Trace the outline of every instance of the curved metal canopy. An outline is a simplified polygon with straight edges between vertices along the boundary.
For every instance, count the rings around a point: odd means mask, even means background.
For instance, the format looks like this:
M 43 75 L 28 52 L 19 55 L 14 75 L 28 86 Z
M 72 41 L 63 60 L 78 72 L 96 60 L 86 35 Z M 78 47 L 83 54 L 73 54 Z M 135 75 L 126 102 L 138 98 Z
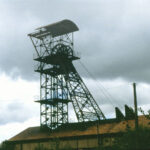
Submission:
M 80 30 L 79 29 L 75 23 L 70 20 L 66 20 L 68 19 L 64 20 L 63 20 L 55 23 L 40 27 L 35 30 L 39 31 L 34 33 L 29 34 L 29 36 L 33 36 L 37 38 L 39 38 L 43 35 L 49 34 L 53 37 L 54 37 L 66 34 L 73 32 Z

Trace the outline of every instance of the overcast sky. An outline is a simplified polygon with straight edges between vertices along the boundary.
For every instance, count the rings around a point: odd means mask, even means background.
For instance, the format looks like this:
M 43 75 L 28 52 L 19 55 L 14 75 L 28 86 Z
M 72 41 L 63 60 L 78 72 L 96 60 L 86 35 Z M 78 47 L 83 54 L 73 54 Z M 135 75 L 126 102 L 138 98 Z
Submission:
M 79 31 L 75 33 L 75 50 L 81 53 L 81 61 L 92 75 L 92 79 L 87 73 L 79 62 L 74 63 L 78 71 L 84 79 L 85 82 L 106 116 L 113 117 L 114 113 L 114 107 L 117 106 L 123 111 L 124 104 L 128 104 L 129 106 L 133 106 L 132 82 L 137 82 L 138 102 L 139 106 L 146 110 L 150 109 L 149 108 L 150 73 L 150 8 L 150 0 L 144 0 L 76 0 L 12 0 L 0 0 L 0 83 L 0 141 L 7 139 L 13 136 L 24 129 L 30 126 L 39 125 L 39 105 L 33 102 L 39 95 L 39 77 L 37 73 L 34 73 L 34 66 L 33 57 L 34 49 L 30 40 L 27 34 L 34 31 L 38 27 L 59 21 L 65 19 L 69 19 L 76 23 L 79 28 Z M 69 119 L 73 121 L 73 117 Z

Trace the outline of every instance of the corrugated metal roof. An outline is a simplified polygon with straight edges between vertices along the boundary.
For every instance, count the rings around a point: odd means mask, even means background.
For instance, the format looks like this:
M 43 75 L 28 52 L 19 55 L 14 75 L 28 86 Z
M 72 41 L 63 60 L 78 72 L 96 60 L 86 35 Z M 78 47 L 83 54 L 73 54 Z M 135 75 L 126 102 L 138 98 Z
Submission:
M 65 130 L 64 129 L 56 131 L 51 132 L 53 133 L 46 132 L 42 132 L 40 129 L 40 127 L 32 127 L 27 129 L 23 131 L 17 135 L 13 137 L 9 140 L 10 142 L 13 141 L 32 140 L 34 140 L 47 139 L 59 137 L 60 138 L 68 137 L 81 136 L 97 135 L 97 124 L 92 124 L 89 126 L 84 130 L 79 130 L 79 128 L 75 129 L 74 127 L 73 129 L 73 125 L 72 123 L 72 127 L 70 130 L 67 126 Z M 118 122 L 114 121 L 110 122 L 105 122 L 104 124 L 100 123 L 99 128 L 100 134 L 112 134 L 121 132 L 125 132 L 127 128 L 127 124 L 131 129 L 133 129 L 135 124 L 134 125 L 134 120 L 130 120 L 126 121 L 122 121 Z M 149 120 L 143 116 L 140 116 L 139 119 L 139 125 L 147 127 L 150 127 L 150 123 L 149 125 L 150 120 Z
M 65 20 L 60 21 L 55 23 L 40 27 L 36 29 L 38 31 L 30 34 L 28 35 L 30 36 L 34 36 L 32 37 L 40 38 L 42 37 L 50 34 L 53 37 L 55 37 L 66 34 L 73 32 L 80 30 L 79 29 L 75 23 L 70 20 L 65 19 Z

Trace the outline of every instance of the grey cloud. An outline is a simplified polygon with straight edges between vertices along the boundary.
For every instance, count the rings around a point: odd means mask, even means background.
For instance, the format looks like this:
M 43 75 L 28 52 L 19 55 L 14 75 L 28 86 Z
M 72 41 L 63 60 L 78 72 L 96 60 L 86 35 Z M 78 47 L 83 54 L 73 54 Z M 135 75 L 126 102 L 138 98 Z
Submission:
M 120 77 L 130 81 L 149 82 L 150 71 L 149 66 L 150 61 L 149 56 L 149 45 L 150 33 L 149 28 L 150 22 L 148 18 L 150 13 L 149 10 L 148 5 L 150 5 L 149 1 L 144 1 L 140 6 L 136 1 L 122 0 L 124 1 L 115 0 L 107 2 L 103 0 L 99 1 L 97 0 L 91 1 L 69 1 L 65 0 L 59 1 L 47 1 L 41 2 L 40 0 L 34 1 L 19 1 L 17 0 L 12 2 L 6 1 L 2 3 L 2 12 L 0 17 L 3 21 L 0 32 L 3 34 L 0 37 L 1 42 L 0 46 L 1 50 L 0 53 L 1 57 L 0 62 L 0 70 L 13 77 L 21 76 L 23 78 L 28 80 L 37 79 L 37 76 L 34 72 L 34 66 L 32 58 L 34 49 L 27 35 L 29 33 L 39 26 L 55 22 L 56 21 L 67 18 L 72 20 L 79 26 L 80 30 L 79 32 L 75 33 L 75 49 L 81 53 L 83 63 L 87 66 L 88 70 L 94 74 L 95 78 L 108 79 L 114 79 Z M 82 70 L 78 64 L 77 65 L 78 69 L 82 76 L 87 78 L 86 74 L 82 74 Z
M 15 102 L 15 101 L 10 103 L 4 104 L 3 104 L 1 109 L 0 110 L 0 125 L 3 125 L 8 123 L 17 122 L 23 122 L 31 118 L 39 115 L 37 109 L 38 111 L 37 105 L 32 105 L 28 103 L 19 102 Z
M 149 82 L 150 71 L 149 67 L 150 61 L 149 57 L 150 51 L 149 52 L 150 47 L 149 45 L 150 33 L 148 28 L 140 29 L 142 28 L 139 24 L 138 26 L 136 21 L 135 20 L 134 27 L 130 27 L 127 29 L 122 28 L 122 29 L 116 32 L 117 36 L 116 35 L 113 39 L 112 35 L 108 36 L 106 40 L 105 38 L 105 43 L 99 45 L 92 41 L 90 41 L 86 43 L 91 43 L 90 48 L 86 49 L 84 53 L 88 53 L 88 56 L 84 57 L 86 55 L 83 55 L 83 60 L 82 58 L 83 63 L 87 66 L 88 70 L 93 73 L 96 78 L 111 79 L 121 77 L 131 81 L 148 82 Z M 150 22 L 146 21 L 145 20 L 145 24 L 150 24 Z M 99 41 L 97 40 L 95 39 L 95 41 Z M 89 49 L 91 49 L 91 53 L 90 51 Z
M 115 107 L 118 107 L 123 113 L 125 112 L 124 105 L 126 104 L 134 109 L 134 101 L 133 90 L 133 86 L 130 82 L 130 84 L 124 80 L 121 79 L 113 81 L 109 81 L 97 80 L 95 81 L 83 78 L 86 84 L 90 91 L 102 110 L 106 117 L 115 117 Z M 140 107 L 144 108 L 146 114 L 148 109 L 150 109 L 149 100 L 150 100 L 149 95 L 150 85 L 148 84 L 140 83 L 142 84 L 137 84 L 137 95 L 138 107 Z M 148 108 L 145 108 L 146 107 Z

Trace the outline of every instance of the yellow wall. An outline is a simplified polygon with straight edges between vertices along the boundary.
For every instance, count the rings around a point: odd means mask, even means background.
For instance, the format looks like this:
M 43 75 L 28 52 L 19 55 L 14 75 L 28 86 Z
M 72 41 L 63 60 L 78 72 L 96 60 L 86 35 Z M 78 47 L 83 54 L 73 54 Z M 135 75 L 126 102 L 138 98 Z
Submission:
M 15 146 L 15 150 L 20 150 L 20 144 L 16 144 Z
M 48 148 L 54 150 L 56 150 L 58 148 L 71 148 L 78 149 L 89 148 L 93 148 L 98 147 L 98 141 L 96 136 L 95 138 L 91 138 L 79 139 L 72 139 L 62 140 L 56 139 L 45 142 L 35 143 L 23 143 L 22 146 L 22 150 L 34 150 L 36 146 L 43 145 L 43 147 Z M 109 146 L 113 143 L 113 139 L 109 137 L 106 137 L 102 139 L 102 145 L 105 146 Z M 16 144 L 15 146 L 15 150 L 21 150 L 21 144 Z

